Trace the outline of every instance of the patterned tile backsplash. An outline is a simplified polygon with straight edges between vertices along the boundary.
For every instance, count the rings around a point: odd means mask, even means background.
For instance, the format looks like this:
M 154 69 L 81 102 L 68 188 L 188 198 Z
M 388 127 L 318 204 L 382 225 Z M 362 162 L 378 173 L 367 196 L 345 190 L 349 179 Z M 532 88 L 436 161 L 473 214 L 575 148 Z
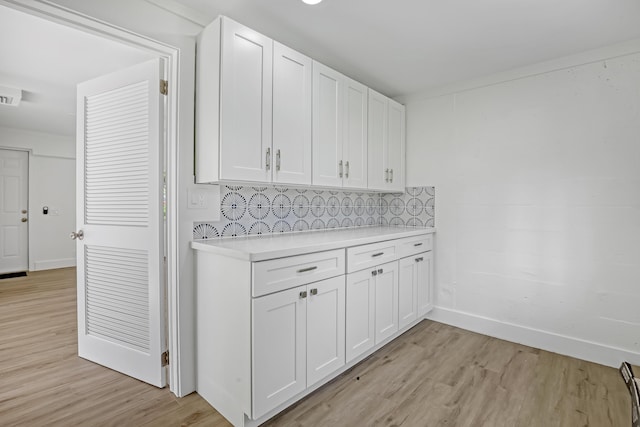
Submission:
M 221 221 L 194 223 L 193 239 L 207 239 L 221 237 L 231 237 L 272 233 L 380 225 L 421 227 L 434 225 L 434 209 L 435 191 L 434 187 L 408 187 L 405 193 L 392 193 L 386 194 L 349 191 L 336 189 L 332 190 L 290 188 L 278 186 L 221 186 Z

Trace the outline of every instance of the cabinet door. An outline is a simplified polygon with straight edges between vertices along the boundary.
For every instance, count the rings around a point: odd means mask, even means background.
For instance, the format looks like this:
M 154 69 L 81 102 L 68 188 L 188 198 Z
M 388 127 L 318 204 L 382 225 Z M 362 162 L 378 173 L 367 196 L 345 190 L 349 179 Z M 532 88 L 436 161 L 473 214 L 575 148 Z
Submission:
M 375 276 L 373 276 L 373 269 L 368 269 L 346 275 L 346 361 L 349 362 L 375 345 Z
M 311 177 L 312 147 L 311 142 L 311 101 L 312 79 L 312 60 L 305 56 L 277 42 L 274 42 L 273 77 L 273 151 L 274 159 L 273 182 L 311 185 Z
M 307 298 L 300 293 L 306 291 L 306 285 L 254 299 L 252 305 L 252 350 L 253 355 L 252 378 L 253 419 L 257 418 L 306 389 L 306 334 Z
M 221 92 L 220 120 L 221 124 L 220 135 L 220 158 L 221 180 L 271 181 L 271 171 L 268 166 L 267 151 L 271 151 L 272 121 L 272 40 L 231 20 L 224 19 L 222 29 Z
M 387 157 L 387 163 L 384 169 L 389 168 L 389 180 L 386 187 L 390 190 L 405 192 L 405 174 L 404 170 L 405 160 L 405 108 L 406 107 L 388 98 L 388 132 Z
M 398 260 L 378 266 L 375 278 L 375 343 L 378 344 L 398 331 Z
M 313 185 L 342 186 L 342 179 L 344 164 L 342 156 L 343 148 L 343 110 L 344 106 L 343 97 L 344 76 L 337 72 L 315 61 L 313 61 L 313 136 L 312 140 L 313 150 L 313 176 L 312 181 Z
M 433 309 L 433 276 L 434 272 L 433 267 L 433 251 L 424 253 L 420 254 L 415 258 L 422 258 L 417 264 L 417 289 L 418 311 L 418 316 L 423 316 Z
M 308 285 L 309 293 L 307 304 L 307 388 L 341 367 L 345 365 L 345 275 L 328 279 Z
M 351 79 L 346 79 L 345 88 L 345 109 L 344 132 L 343 150 L 344 170 L 343 186 L 353 188 L 367 188 L 367 164 L 368 160 L 367 155 L 368 152 L 367 147 L 368 142 L 367 138 L 368 108 L 368 91 L 365 86 Z
M 404 258 L 399 261 L 399 282 L 398 303 L 399 329 L 402 329 L 417 319 L 417 291 L 418 269 L 418 260 L 421 255 Z
M 388 139 L 387 122 L 387 98 L 369 88 L 368 97 L 368 188 L 372 189 L 383 190 L 387 188 L 388 179 L 387 154 L 387 137 Z

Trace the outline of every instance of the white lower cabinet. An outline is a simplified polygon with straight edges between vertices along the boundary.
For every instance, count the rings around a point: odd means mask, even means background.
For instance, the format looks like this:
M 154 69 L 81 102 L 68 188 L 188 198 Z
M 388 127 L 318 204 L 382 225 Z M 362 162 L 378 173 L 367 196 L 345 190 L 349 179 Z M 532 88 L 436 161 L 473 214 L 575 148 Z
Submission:
M 399 303 L 399 328 L 402 329 L 412 323 L 417 317 L 418 301 L 417 296 L 418 282 L 417 284 L 418 274 L 418 264 L 417 257 L 411 257 L 404 258 L 399 261 L 399 295 L 398 299 Z
M 373 347 L 375 343 L 375 280 L 370 270 L 363 270 L 354 273 L 348 274 L 346 281 L 346 360 L 349 362 Z
M 386 235 L 357 244 L 352 237 L 341 243 L 340 235 L 380 233 L 374 227 L 370 230 L 319 233 L 301 233 L 282 237 L 250 238 L 248 242 L 232 239 L 196 244 L 197 292 L 197 392 L 235 426 L 255 427 L 374 352 L 421 320 L 432 307 L 433 241 L 431 234 L 417 230 L 396 238 L 398 228 L 388 229 Z M 266 255 L 260 251 L 260 245 L 271 240 L 269 250 Z M 277 246 L 291 247 L 284 254 Z M 237 250 L 246 243 L 251 245 L 250 249 Z M 333 243 L 327 247 L 328 236 Z
M 376 345 L 398 332 L 398 262 L 394 261 L 364 270 L 358 271 L 347 275 L 346 352 L 347 363 Z
M 309 291 L 307 303 L 307 387 L 316 383 L 341 367 L 345 364 L 345 276 L 340 276 L 335 278 L 308 285 Z
M 254 299 L 252 312 L 253 326 L 253 373 L 252 395 L 254 419 L 260 417 L 322 379 L 345 364 L 345 276 L 337 277 L 279 292 Z
M 306 388 L 306 335 L 307 307 L 306 300 L 300 297 L 300 287 L 253 299 L 253 375 L 252 396 L 254 417 L 262 416 L 271 409 L 291 398 Z
M 375 343 L 378 344 L 393 335 L 398 331 L 398 262 L 396 261 L 378 266 L 374 276 L 375 282 Z
M 399 329 L 401 330 L 413 323 L 418 318 L 423 316 L 433 308 L 431 290 L 433 267 L 432 269 L 433 253 L 430 251 L 404 258 L 399 261 L 399 294 L 398 298 L 399 316 Z
M 419 259 L 417 263 L 417 316 L 423 316 L 433 309 L 433 294 L 434 270 L 433 266 L 434 264 L 433 251 L 425 252 L 416 257 Z

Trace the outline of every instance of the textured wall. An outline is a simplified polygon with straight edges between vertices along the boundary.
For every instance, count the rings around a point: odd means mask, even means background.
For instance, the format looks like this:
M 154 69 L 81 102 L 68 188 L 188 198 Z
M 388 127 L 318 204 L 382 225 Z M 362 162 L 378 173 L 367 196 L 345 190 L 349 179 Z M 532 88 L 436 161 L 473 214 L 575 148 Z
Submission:
M 221 220 L 214 222 L 199 222 L 194 224 L 194 239 L 203 239 L 221 237 L 233 237 L 258 234 L 379 225 L 406 226 L 434 226 L 434 187 L 410 187 L 405 193 L 393 194 L 368 193 L 337 190 L 296 189 L 278 186 L 251 187 L 247 186 L 221 186 Z
M 464 314 L 547 333 L 549 347 L 553 337 L 564 337 L 602 347 L 602 359 L 620 349 L 640 360 L 640 167 L 640 53 L 549 72 L 431 99 L 416 99 L 407 101 L 407 182 L 429 182 L 438 188 L 438 222 L 436 270 L 437 305 Z M 520 337 L 529 345 L 523 329 Z

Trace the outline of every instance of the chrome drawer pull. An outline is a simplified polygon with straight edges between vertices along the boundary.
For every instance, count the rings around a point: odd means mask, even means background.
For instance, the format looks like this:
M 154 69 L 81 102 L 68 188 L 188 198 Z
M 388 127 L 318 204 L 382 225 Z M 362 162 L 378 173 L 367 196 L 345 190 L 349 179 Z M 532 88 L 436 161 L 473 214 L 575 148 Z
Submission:
M 377 275 L 377 271 L 375 270 L 374 270 L 370 273 L 372 273 L 372 276 L 376 276 Z
M 415 242 L 414 247 L 417 247 L 423 245 L 423 243 L 416 243 Z
M 314 288 L 310 290 L 310 294 L 313 295 L 317 295 L 318 293 L 318 292 L 317 288 Z
M 377 257 L 380 256 L 384 254 L 384 252 L 380 252 L 378 253 L 370 255 L 373 257 Z
M 296 273 L 301 273 L 308 272 L 314 270 L 318 268 L 317 266 L 313 266 L 311 267 L 304 268 L 296 271 L 298 272 Z
M 307 291 L 301 291 L 300 294 L 299 293 L 301 299 L 303 299 L 307 297 Z
M 422 257 L 418 257 L 420 258 L 416 258 L 415 261 L 418 262 L 422 261 L 425 259 Z

